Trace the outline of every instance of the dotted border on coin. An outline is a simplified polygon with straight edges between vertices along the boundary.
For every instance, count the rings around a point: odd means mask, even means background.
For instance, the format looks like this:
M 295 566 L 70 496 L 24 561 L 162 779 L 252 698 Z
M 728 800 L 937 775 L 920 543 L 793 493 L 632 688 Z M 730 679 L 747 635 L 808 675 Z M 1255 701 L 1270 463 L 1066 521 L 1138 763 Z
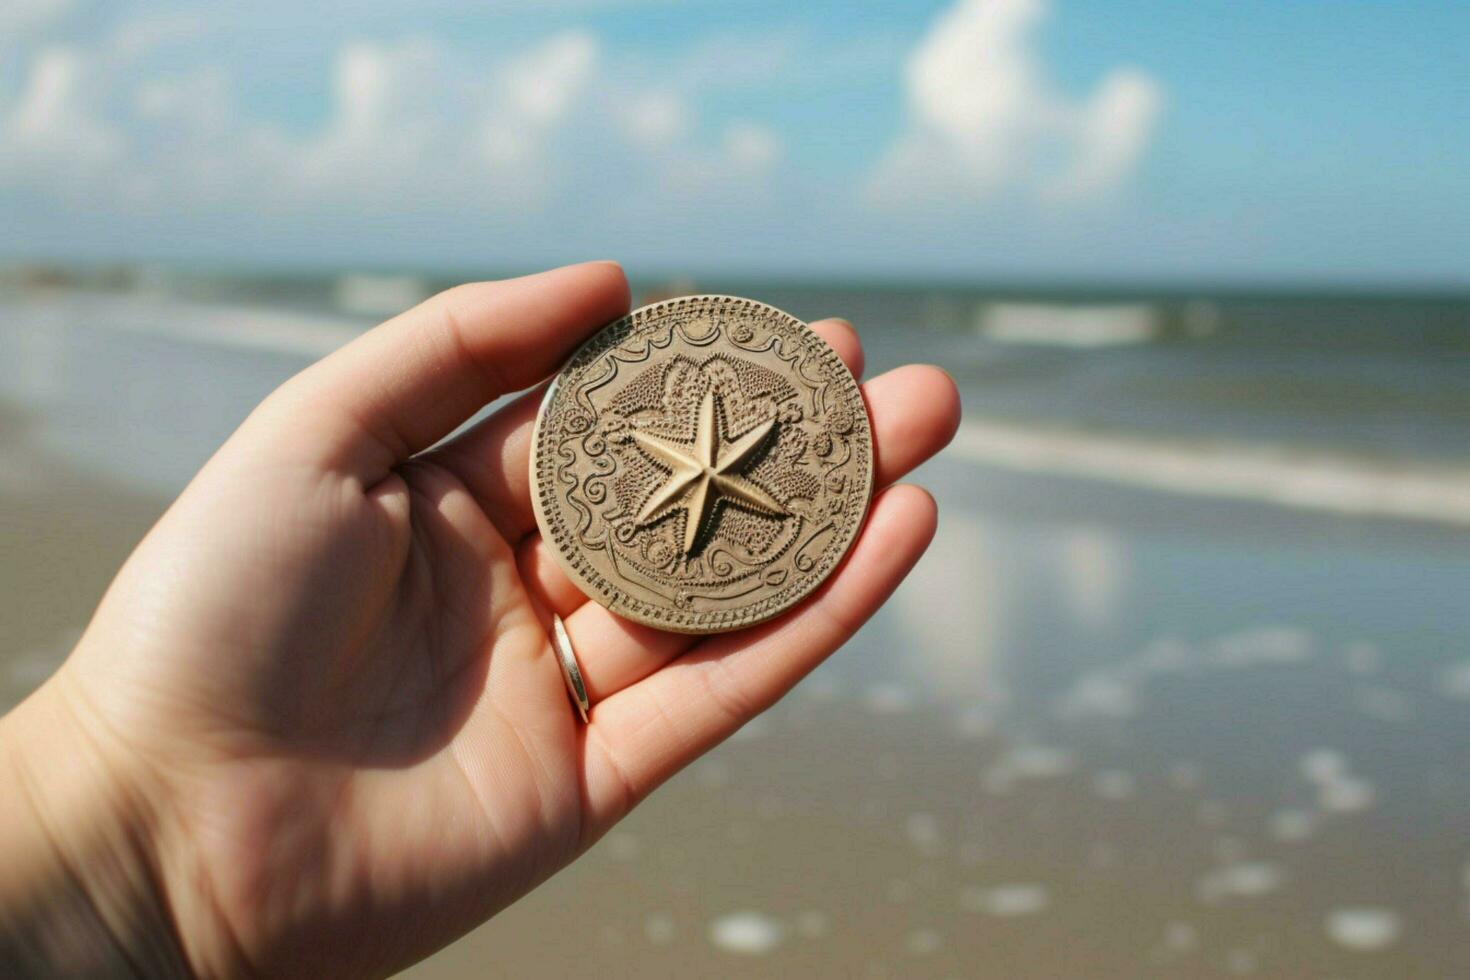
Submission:
M 654 628 L 701 634 L 736 630 L 771 619 L 797 604 L 822 584 L 849 550 L 865 520 L 873 492 L 872 427 L 858 383 L 834 349 L 805 323 L 774 307 L 748 299 L 713 294 L 678 298 L 646 305 L 605 326 L 573 353 L 548 389 L 539 407 L 533 435 L 530 468 L 533 508 L 543 539 L 551 544 L 558 563 L 585 593 L 616 613 Z M 543 444 L 543 422 L 560 390 L 575 390 L 583 373 L 607 352 L 634 338 L 650 335 L 669 314 L 731 314 L 757 315 L 774 331 L 797 341 L 805 354 L 817 356 L 826 370 L 849 383 L 840 386 L 854 420 L 853 454 L 862 473 L 862 507 L 844 507 L 838 530 L 810 571 L 794 574 L 792 583 L 748 606 L 700 613 L 658 605 L 634 597 L 592 567 L 577 544 L 575 529 L 569 527 L 556 498 L 554 446 Z

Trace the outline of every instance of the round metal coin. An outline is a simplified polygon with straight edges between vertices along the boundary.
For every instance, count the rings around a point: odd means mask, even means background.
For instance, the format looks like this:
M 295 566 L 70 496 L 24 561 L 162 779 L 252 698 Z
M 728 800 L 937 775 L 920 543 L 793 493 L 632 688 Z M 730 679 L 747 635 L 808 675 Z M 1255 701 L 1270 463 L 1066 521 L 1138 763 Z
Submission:
M 871 431 L 858 385 L 834 350 L 804 323 L 767 305 L 734 297 L 698 295 L 645 306 L 604 328 L 573 355 L 548 389 L 537 418 L 531 457 L 532 498 L 541 533 L 570 577 L 591 597 L 623 617 L 670 631 L 705 633 L 737 629 L 775 617 L 812 592 L 839 563 L 862 526 L 873 485 Z

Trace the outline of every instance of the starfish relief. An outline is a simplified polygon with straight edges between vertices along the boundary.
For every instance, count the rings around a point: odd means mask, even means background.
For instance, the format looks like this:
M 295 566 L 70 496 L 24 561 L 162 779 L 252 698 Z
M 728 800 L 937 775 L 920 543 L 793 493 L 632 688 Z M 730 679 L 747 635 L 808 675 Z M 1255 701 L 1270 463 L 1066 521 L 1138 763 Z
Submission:
M 681 507 L 686 511 L 683 551 L 686 556 L 692 553 L 700 532 L 720 497 L 765 515 L 784 516 L 788 513 L 770 494 L 740 474 L 772 431 L 776 418 L 770 418 L 735 440 L 728 439 L 717 419 L 715 395 L 712 390 L 706 393 L 697 410 L 694 442 L 692 446 L 642 432 L 633 432 L 633 438 L 639 447 L 653 459 L 671 471 L 666 481 L 650 497 L 636 518 L 637 525 L 646 525 Z

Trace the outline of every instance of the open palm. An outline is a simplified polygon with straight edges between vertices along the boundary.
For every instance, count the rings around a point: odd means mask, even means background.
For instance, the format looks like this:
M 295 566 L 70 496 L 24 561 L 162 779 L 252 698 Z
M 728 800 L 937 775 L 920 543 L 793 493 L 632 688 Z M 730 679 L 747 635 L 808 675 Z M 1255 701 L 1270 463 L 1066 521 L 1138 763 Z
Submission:
M 380 975 L 420 958 L 476 925 L 577 856 L 659 784 L 773 702 L 863 624 L 916 561 L 935 530 L 935 506 L 924 491 L 890 484 L 946 443 L 958 421 L 955 387 L 935 368 L 900 368 L 865 384 L 875 440 L 878 495 L 848 560 L 809 601 L 776 621 L 742 632 L 698 639 L 628 623 L 585 599 L 559 570 L 535 531 L 526 460 L 539 391 L 531 391 L 447 442 L 440 442 L 488 401 L 542 381 L 590 333 L 627 310 L 628 288 L 618 267 L 597 262 L 516 280 L 458 287 L 383 325 L 292 379 L 263 403 L 196 478 L 125 565 L 55 685 L 107 756 L 126 756 L 157 839 L 157 882 L 190 965 L 201 973 Z M 594 702 L 589 724 L 577 723 L 547 638 L 549 613 L 564 616 Z M 839 320 L 814 325 L 858 375 L 863 362 L 855 333 Z

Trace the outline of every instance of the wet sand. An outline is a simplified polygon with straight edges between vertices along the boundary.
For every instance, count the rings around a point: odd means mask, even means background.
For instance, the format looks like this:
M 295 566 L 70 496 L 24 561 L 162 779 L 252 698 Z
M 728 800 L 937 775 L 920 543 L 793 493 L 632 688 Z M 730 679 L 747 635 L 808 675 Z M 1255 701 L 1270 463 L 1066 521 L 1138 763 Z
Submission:
M 1453 523 L 1360 516 L 1262 499 L 1215 499 L 1067 472 L 1035 472 L 954 452 L 919 473 L 941 502 L 941 534 L 928 558 L 874 623 L 781 705 L 667 786 L 572 869 L 408 975 L 429 978 L 560 976 L 1159 977 L 1259 976 L 1360 978 L 1470 975 L 1470 603 L 1470 533 Z M 72 311 L 37 324 L 0 311 L 0 338 L 26 357 L 0 372 L 0 538 L 4 545 L 0 695 L 14 701 L 62 655 L 117 564 L 184 479 L 256 398 L 308 355 L 96 330 Z M 1019 416 L 975 374 L 964 386 L 971 413 Z M 902 338 L 872 336 L 875 369 L 904 353 Z M 159 377 L 172 377 L 173 416 L 162 415 Z M 1464 463 L 1452 441 L 1439 462 Z
M 0 402 L 0 556 L 0 623 L 4 626 L 0 649 L 0 712 L 9 708 L 49 675 L 68 653 L 117 568 L 166 506 L 166 498 L 127 488 L 79 469 L 40 450 L 29 439 L 35 422 L 15 406 Z
M 1470 771 L 1462 748 L 1470 731 L 1470 686 L 1463 611 L 1435 621 L 1466 582 L 1454 559 L 1370 534 L 1368 547 L 1338 521 L 1295 520 L 1298 534 L 1265 527 L 1242 547 L 1168 529 L 1122 537 L 1090 523 L 1032 526 L 995 520 L 983 512 L 949 516 L 935 554 L 877 622 L 770 715 L 666 788 L 573 870 L 414 973 L 423 977 L 574 975 L 591 961 L 601 975 L 966 977 L 1455 976 L 1470 972 L 1470 847 L 1463 830 L 1470 807 Z M 555 923 L 578 922 L 585 947 L 560 942 Z M 956 489 L 939 476 L 941 508 Z

